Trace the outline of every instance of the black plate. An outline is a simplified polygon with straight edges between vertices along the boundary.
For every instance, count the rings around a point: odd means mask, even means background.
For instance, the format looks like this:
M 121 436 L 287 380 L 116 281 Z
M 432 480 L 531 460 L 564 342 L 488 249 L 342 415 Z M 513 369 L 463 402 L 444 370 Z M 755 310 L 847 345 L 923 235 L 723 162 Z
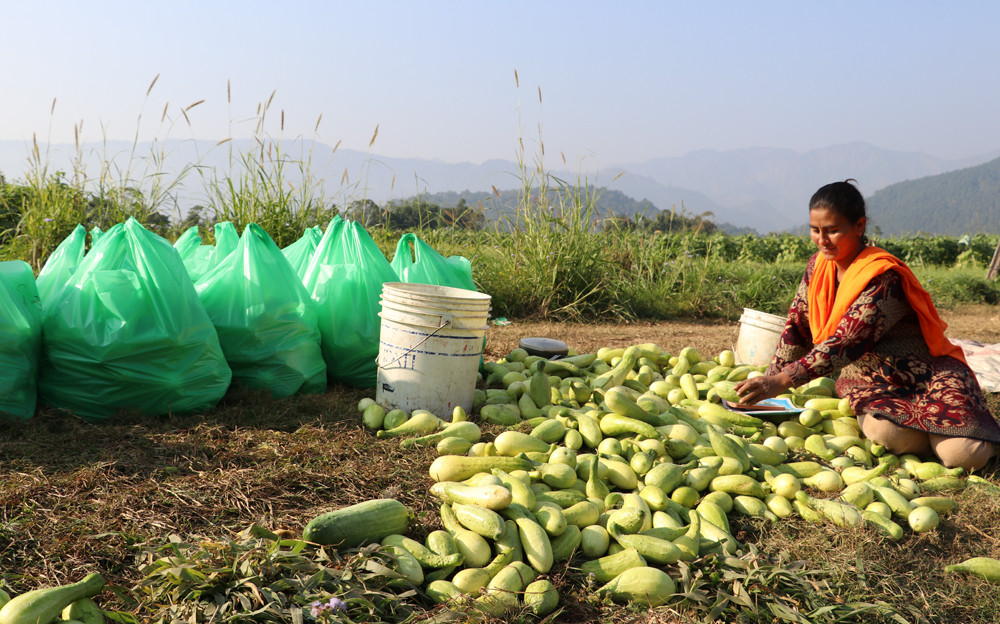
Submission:
M 568 351 L 568 346 L 564 342 L 553 339 L 541 337 L 520 338 L 519 347 L 525 349 L 529 355 L 533 355 L 543 357 L 550 359 L 554 357 L 563 357 L 567 355 Z

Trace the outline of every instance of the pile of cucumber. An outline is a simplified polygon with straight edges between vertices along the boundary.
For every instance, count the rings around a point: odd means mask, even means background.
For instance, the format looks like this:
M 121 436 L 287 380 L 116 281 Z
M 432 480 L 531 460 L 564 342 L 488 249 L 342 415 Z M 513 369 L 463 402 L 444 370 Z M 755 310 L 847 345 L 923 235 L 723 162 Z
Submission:
M 365 425 L 384 437 L 401 437 L 404 445 L 435 444 L 439 454 L 429 469 L 445 530 L 433 532 L 423 544 L 397 534 L 375 538 L 407 559 L 407 576 L 440 602 L 466 604 L 490 614 L 525 605 L 542 615 L 559 602 L 545 575 L 561 560 L 598 582 L 598 591 L 616 600 L 657 606 L 677 597 L 677 562 L 692 562 L 710 553 L 733 559 L 744 551 L 730 529 L 730 518 L 739 515 L 774 521 L 793 517 L 846 527 L 868 527 L 895 541 L 909 531 L 932 531 L 957 504 L 948 494 L 973 484 L 993 488 L 987 481 L 912 455 L 896 456 L 865 438 L 847 400 L 837 397 L 832 378 L 817 379 L 784 395 L 802 412 L 765 418 L 726 409 L 722 399 L 736 402 L 735 383 L 763 372 L 761 367 L 738 364 L 731 350 L 709 359 L 690 346 L 673 355 L 650 343 L 548 360 L 517 349 L 498 361 L 483 363 L 483 387 L 477 391 L 471 418 L 459 407 L 449 423 L 427 413 L 388 412 L 368 398 L 359 405 Z M 476 420 L 504 428 L 490 440 L 484 440 Z M 981 563 L 955 565 L 948 571 L 979 573 Z

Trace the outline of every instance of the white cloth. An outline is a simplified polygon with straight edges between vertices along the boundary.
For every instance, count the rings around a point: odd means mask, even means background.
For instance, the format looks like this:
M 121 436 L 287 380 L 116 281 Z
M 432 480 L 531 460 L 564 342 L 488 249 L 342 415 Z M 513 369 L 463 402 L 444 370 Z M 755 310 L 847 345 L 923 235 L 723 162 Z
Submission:
M 974 372 L 981 387 L 986 392 L 1000 392 L 1000 343 L 985 345 L 977 341 L 957 339 L 951 339 L 952 342 L 961 346 L 970 367 Z

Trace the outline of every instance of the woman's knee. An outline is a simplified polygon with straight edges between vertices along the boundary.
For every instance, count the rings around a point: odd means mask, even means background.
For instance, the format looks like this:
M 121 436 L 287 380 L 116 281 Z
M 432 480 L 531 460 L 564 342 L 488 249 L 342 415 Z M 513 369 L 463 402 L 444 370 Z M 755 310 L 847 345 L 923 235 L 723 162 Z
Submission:
M 933 451 L 943 465 L 950 468 L 961 467 L 967 470 L 974 470 L 982 468 L 993 455 L 995 450 L 993 443 L 972 438 L 930 435 L 930 443 Z
M 908 453 L 919 454 L 928 452 L 930 448 L 928 433 L 898 425 L 884 418 L 868 414 L 858 416 L 859 423 L 865 436 L 875 442 L 885 447 L 894 454 L 904 454 Z

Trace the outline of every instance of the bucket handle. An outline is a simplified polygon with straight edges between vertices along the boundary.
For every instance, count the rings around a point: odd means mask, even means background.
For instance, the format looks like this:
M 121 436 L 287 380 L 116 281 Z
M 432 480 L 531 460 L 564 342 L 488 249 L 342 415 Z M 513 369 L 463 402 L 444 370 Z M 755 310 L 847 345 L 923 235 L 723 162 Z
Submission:
M 740 360 L 740 357 L 736 346 L 737 338 L 740 328 L 738 324 L 731 335 L 731 349 L 736 356 L 737 359 Z
M 442 314 L 440 317 L 440 325 L 416 344 L 411 347 L 395 358 L 385 363 L 380 363 L 377 355 L 376 360 L 377 367 L 384 368 L 394 363 L 410 354 L 414 350 L 422 345 L 442 329 L 451 325 L 454 316 L 450 314 Z

